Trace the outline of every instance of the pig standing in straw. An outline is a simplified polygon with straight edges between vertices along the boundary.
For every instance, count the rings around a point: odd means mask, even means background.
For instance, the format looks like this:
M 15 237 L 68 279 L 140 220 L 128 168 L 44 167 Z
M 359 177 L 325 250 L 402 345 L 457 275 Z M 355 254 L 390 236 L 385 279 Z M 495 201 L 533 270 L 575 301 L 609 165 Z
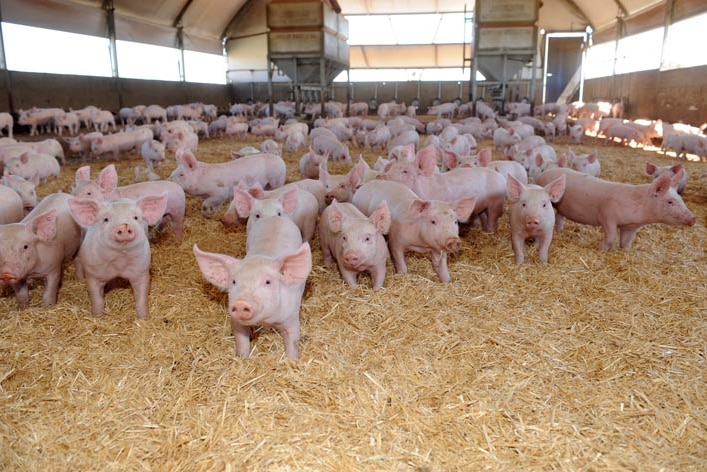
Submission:
M 286 357 L 296 360 L 299 356 L 300 321 L 299 316 L 302 297 L 307 279 L 312 267 L 311 249 L 308 243 L 302 243 L 300 230 L 292 221 L 284 217 L 268 217 L 259 220 L 249 219 L 247 231 L 247 254 L 245 258 L 239 259 L 226 255 L 201 251 L 195 243 L 193 249 L 197 262 L 204 277 L 220 290 L 228 292 L 228 310 L 236 346 L 236 355 L 246 359 L 250 354 L 250 327 L 262 326 L 276 329 L 283 337 Z
M 116 278 L 123 278 L 129 281 L 134 293 L 137 314 L 140 319 L 149 318 L 148 297 L 150 282 L 150 274 L 151 252 L 147 236 L 147 226 L 156 224 L 164 213 L 167 202 L 167 193 L 157 196 L 147 195 L 136 200 L 122 199 L 101 202 L 92 199 L 72 198 L 68 201 L 73 218 L 86 229 L 84 240 L 79 250 L 77 258 L 84 272 L 91 302 L 91 311 L 94 316 L 102 315 L 104 311 L 104 290 L 107 283 Z

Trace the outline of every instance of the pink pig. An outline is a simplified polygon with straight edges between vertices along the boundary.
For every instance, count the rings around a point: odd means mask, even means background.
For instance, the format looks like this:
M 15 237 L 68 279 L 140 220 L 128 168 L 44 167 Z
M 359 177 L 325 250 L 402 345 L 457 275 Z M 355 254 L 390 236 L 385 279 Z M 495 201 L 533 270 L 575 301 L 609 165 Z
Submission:
M 667 172 L 672 175 L 675 175 L 681 171 L 683 171 L 682 176 L 677 188 L 677 192 L 682 195 L 688 179 L 688 175 L 687 172 L 681 164 L 658 166 L 647 161 L 645 169 L 646 174 L 650 176 L 653 181 L 663 173 Z
M 0 225 L 19 222 L 24 217 L 23 203 L 22 199 L 16 191 L 9 187 L 4 185 L 0 185 Z M 3 179 L 7 179 L 6 175 Z
M 300 174 L 303 179 L 319 179 L 319 167 L 321 163 L 326 164 L 329 154 L 325 152 L 324 154 L 317 154 L 310 148 L 309 152 L 305 154 L 300 158 L 299 165 Z
M 150 284 L 150 272 L 151 253 L 147 233 L 147 225 L 157 223 L 164 213 L 168 195 L 164 193 L 158 196 L 148 195 L 135 200 L 120 199 L 101 202 L 91 199 L 71 198 L 68 202 L 72 215 L 77 222 L 85 228 L 86 232 L 77 256 L 85 276 L 91 304 L 91 312 L 95 317 L 104 314 L 104 287 L 110 281 L 117 278 L 127 279 L 133 289 L 137 314 L 140 319 L 147 319 L 149 315 L 148 297 Z
M 38 279 L 44 279 L 43 304 L 47 306 L 56 304 L 58 291 L 63 273 L 63 261 L 74 258 L 81 242 L 81 230 L 70 215 L 68 204 L 70 194 L 56 193 L 45 197 L 34 210 L 18 223 L 0 225 L 0 283 L 10 285 L 14 289 L 19 309 L 26 308 L 29 302 L 29 293 L 28 282 Z M 77 265 L 77 277 L 82 273 Z
M 415 162 L 398 162 L 389 164 L 380 178 L 384 180 L 401 182 L 408 186 L 416 195 L 425 200 L 438 200 L 453 202 L 469 197 L 476 197 L 476 207 L 473 215 L 481 217 L 483 230 L 487 232 L 496 232 L 498 225 L 498 220 L 502 214 L 506 196 L 506 185 L 505 178 L 497 172 L 491 169 L 481 167 L 473 168 L 457 168 L 444 173 L 435 173 L 435 156 L 428 153 L 419 153 Z
M 36 185 L 40 182 L 36 177 L 29 180 L 17 175 L 5 175 L 2 179 L 2 183 L 16 192 L 21 198 L 24 210 L 28 212 L 35 208 L 37 202 Z
M 276 189 L 284 184 L 286 176 L 286 165 L 280 156 L 269 154 L 258 154 L 250 155 L 223 163 L 212 164 L 198 161 L 192 152 L 180 148 L 175 155 L 178 165 L 168 179 L 180 185 L 187 194 L 204 198 L 201 208 L 202 215 L 206 217 L 211 216 L 218 207 L 232 196 L 234 185 L 243 180 L 249 183 L 259 182 L 264 188 Z
M 17 157 L 8 160 L 5 165 L 5 174 L 17 175 L 29 180 L 35 179 L 40 182 L 44 182 L 50 177 L 58 177 L 61 171 L 58 161 L 51 155 L 31 151 L 27 151 Z
M 340 202 L 350 202 L 353 195 L 357 188 L 361 183 L 365 167 L 358 165 L 352 167 L 347 174 L 341 175 L 330 174 L 327 170 L 325 165 L 320 165 L 319 176 L 319 181 L 325 186 L 325 199 L 328 205 L 335 199 Z
M 158 195 L 162 193 L 167 193 L 167 202 L 164 213 L 158 221 L 160 228 L 166 225 L 170 220 L 173 224 L 174 235 L 177 239 L 181 239 L 186 206 L 186 197 L 182 188 L 173 182 L 161 180 L 135 183 L 127 186 L 117 187 L 118 177 L 116 167 L 112 164 L 102 169 L 96 181 L 90 180 L 90 166 L 83 166 L 77 170 L 75 178 L 75 186 L 72 192 L 74 196 L 81 198 L 90 198 L 100 201 L 121 198 L 127 198 L 135 200 L 146 195 Z
M 544 188 L 537 185 L 525 185 L 510 175 L 507 181 L 507 195 L 510 202 L 509 211 L 512 245 L 517 265 L 524 262 L 524 245 L 526 240 L 532 239 L 538 251 L 539 260 L 543 264 L 547 264 L 549 248 L 552 240 L 555 221 L 555 214 L 552 203 L 560 201 L 565 189 L 565 177 L 561 176 L 549 183 Z
M 620 247 L 626 249 L 630 248 L 637 232 L 643 226 L 653 223 L 661 223 L 673 225 L 694 225 L 696 218 L 688 209 L 676 190 L 684 171 L 672 176 L 667 172 L 649 184 L 635 185 L 608 181 L 589 176 L 570 169 L 562 168 L 552 168 L 544 172 L 537 180 L 538 185 L 546 185 L 563 174 L 566 178 L 566 189 L 562 198 L 556 205 L 557 210 L 556 227 L 560 230 L 564 218 L 583 224 L 603 227 L 605 239 L 596 247 L 600 251 L 608 251 L 613 245 L 620 231 Z
M 245 258 L 239 259 L 223 254 L 204 252 L 195 244 L 193 250 L 201 272 L 208 281 L 219 289 L 228 292 L 228 311 L 236 347 L 236 354 L 244 359 L 250 356 L 250 327 L 262 326 L 276 329 L 283 337 L 286 357 L 296 360 L 299 356 L 300 321 L 299 314 L 306 281 L 312 267 L 310 244 L 301 242 L 299 229 L 290 220 L 280 217 L 270 217 L 262 220 L 247 237 L 252 242 Z
M 342 277 L 351 287 L 358 287 L 358 275 L 362 272 L 370 272 L 373 291 L 382 288 L 385 279 L 387 262 L 389 258 L 388 248 L 384 236 L 390 228 L 391 217 L 385 200 L 367 217 L 356 207 L 350 203 L 339 203 L 335 200 L 322 213 L 319 229 L 319 235 L 320 245 L 322 249 L 324 266 L 329 268 L 335 259 Z
M 248 226 L 250 226 L 253 219 L 259 219 L 274 216 L 284 216 L 291 219 L 300 229 L 303 241 L 311 242 L 315 232 L 319 210 L 318 202 L 312 194 L 304 190 L 294 187 L 272 198 L 255 198 L 243 188 L 235 187 L 233 199 L 226 214 L 230 216 L 234 212 L 241 218 L 248 218 Z
M 461 242 L 459 235 L 459 221 L 468 220 L 475 206 L 476 197 L 462 198 L 453 202 L 420 199 L 415 193 L 402 183 L 379 180 L 373 180 L 363 185 L 354 195 L 353 204 L 365 215 L 370 215 L 385 201 L 390 209 L 391 223 L 388 235 L 388 243 L 392 259 L 397 273 L 402 274 L 408 272 L 404 256 L 406 251 L 411 251 L 424 254 L 431 262 L 435 271 L 442 282 L 447 282 L 451 280 L 447 264 L 447 254 L 460 252 Z

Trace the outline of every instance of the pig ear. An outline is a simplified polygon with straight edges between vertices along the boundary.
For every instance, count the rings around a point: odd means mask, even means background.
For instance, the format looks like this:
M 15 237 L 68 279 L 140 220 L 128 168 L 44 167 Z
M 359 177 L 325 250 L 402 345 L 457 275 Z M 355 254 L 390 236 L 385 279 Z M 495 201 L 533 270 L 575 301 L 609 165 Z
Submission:
M 248 218 L 252 207 L 253 197 L 247 192 L 241 189 L 236 187 L 234 190 L 234 202 L 238 216 L 242 218 Z
M 467 223 L 476 206 L 477 196 L 473 196 L 463 199 L 459 200 L 454 203 L 455 211 L 457 215 L 458 220 L 463 223 Z
M 296 252 L 285 256 L 282 256 L 275 260 L 274 263 L 280 265 L 280 271 L 283 276 L 283 282 L 287 285 L 294 285 L 307 282 L 306 280 L 312 268 L 312 258 L 309 243 L 304 242 Z
M 116 169 L 114 164 L 111 164 L 103 169 L 102 169 L 98 177 L 97 182 L 103 191 L 110 192 L 114 190 L 117 186 L 118 177 Z
M 345 218 L 339 207 L 337 200 L 333 199 L 330 205 L 330 209 L 328 215 L 328 220 L 329 226 L 332 232 L 337 233 L 341 231 L 342 224 Z
M 566 178 L 564 174 L 549 183 L 544 187 L 549 195 L 552 202 L 556 203 L 561 200 L 566 188 Z
M 657 170 L 657 166 L 654 164 L 650 162 L 647 162 L 645 167 L 645 171 L 649 176 L 653 176 Z
M 182 162 L 183 162 L 185 166 L 189 167 L 190 170 L 195 170 L 198 166 L 198 162 L 195 156 L 188 149 L 184 149 L 182 153 Z
M 433 175 L 435 168 L 436 162 L 436 158 L 434 154 L 428 153 L 423 153 L 419 158 L 418 162 L 418 166 L 423 176 L 429 176 Z
M 686 171 L 681 167 L 680 167 L 678 171 L 673 175 L 671 176 L 670 183 L 671 187 L 676 188 L 677 188 Z
M 459 166 L 459 157 L 456 153 L 445 151 L 443 151 L 443 162 L 447 169 L 453 169 Z
M 348 181 L 353 188 L 358 187 L 361 183 L 365 169 L 363 167 L 356 165 L 351 169 L 347 175 Z
M 80 183 L 87 182 L 90 180 L 90 166 L 83 166 L 79 168 L 78 168 L 76 172 L 75 179 L 76 183 Z
M 652 196 L 658 196 L 666 192 L 671 186 L 671 177 L 669 173 L 664 172 L 654 180 L 650 185 L 650 192 Z
M 677 174 L 679 171 L 683 169 L 683 166 L 680 164 L 676 164 L 671 167 L 671 171 L 673 174 Z
M 384 200 L 372 214 L 368 218 L 370 222 L 374 225 L 377 230 L 383 234 L 387 234 L 389 230 L 391 222 L 391 217 L 389 209 L 386 201 Z
M 588 155 L 588 161 L 589 163 L 593 163 L 597 161 L 598 159 L 598 151 L 595 150 L 594 152 Z
M 558 159 L 558 167 L 563 168 L 569 167 L 568 166 L 568 158 L 566 153 L 562 153 Z
M 507 197 L 509 201 L 514 202 L 518 201 L 522 192 L 525 188 L 525 185 L 514 177 L 513 175 L 508 175 L 506 193 L 507 191 Z
M 412 217 L 418 217 L 422 215 L 430 206 L 430 201 L 417 199 L 412 201 L 411 209 L 413 213 Z
M 28 152 L 24 152 L 20 157 L 20 161 L 24 164 L 27 164 L 29 161 L 29 157 Z
M 328 172 L 326 164 L 323 162 L 319 164 L 319 180 L 324 183 L 325 183 L 328 177 Z
M 538 153 L 535 157 L 535 162 L 538 167 L 542 166 L 544 162 L 544 158 L 543 158 L 542 154 Z
M 30 223 L 30 229 L 35 236 L 41 241 L 49 241 L 55 238 L 57 230 L 56 217 L 57 209 L 52 209 L 33 218 Z
M 77 198 L 72 198 L 67 201 L 74 220 L 82 226 L 92 226 L 95 222 L 101 207 L 101 203 L 91 199 Z
M 167 203 L 167 193 L 164 192 L 158 196 L 152 195 L 144 196 L 138 199 L 136 203 L 138 207 L 142 210 L 143 216 L 148 223 L 148 225 L 153 225 L 160 221 L 165 212 Z
M 40 183 L 40 179 L 38 174 L 34 174 L 29 178 L 29 182 L 36 186 Z M 21 176 L 17 176 L 17 177 L 22 178 Z
M 249 194 L 253 196 L 255 198 L 264 198 L 265 196 L 264 190 L 262 186 L 259 182 L 254 182 L 252 186 L 247 190 Z
M 364 170 L 369 169 L 370 169 L 370 167 L 363 157 L 362 154 L 359 154 L 359 159 L 357 165 L 360 165 Z
M 195 243 L 193 249 L 194 254 L 200 269 L 205 278 L 216 287 L 222 291 L 227 291 L 232 284 L 230 274 L 232 268 L 237 267 L 240 262 L 238 259 L 222 254 L 212 253 L 201 251 Z
M 477 157 L 478 157 L 479 165 L 482 167 L 487 167 L 491 161 L 492 157 L 491 148 L 483 148 L 479 153 Z
M 297 188 L 293 188 L 286 192 L 279 197 L 279 201 L 282 203 L 283 209 L 286 214 L 292 214 L 296 211 L 298 206 L 298 201 L 299 191 Z

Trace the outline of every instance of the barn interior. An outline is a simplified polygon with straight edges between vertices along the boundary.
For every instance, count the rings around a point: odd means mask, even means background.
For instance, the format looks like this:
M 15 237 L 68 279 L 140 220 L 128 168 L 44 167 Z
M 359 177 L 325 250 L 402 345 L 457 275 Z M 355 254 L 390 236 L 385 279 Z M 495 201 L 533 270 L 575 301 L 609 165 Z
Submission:
M 646 165 L 681 165 L 690 178 L 681 198 L 696 218 L 693 226 L 650 224 L 640 230 L 632 248 L 597 252 L 603 229 L 570 221 L 554 235 L 548 265 L 540 264 L 536 248 L 526 244 L 526 263 L 515 264 L 507 204 L 496 233 L 463 224 L 461 250 L 449 259 L 450 283 L 441 283 L 427 257 L 409 253 L 407 274 L 397 274 L 390 262 L 383 289 L 373 290 L 366 274 L 355 288 L 343 282 L 335 266 L 324 267 L 319 239 L 312 240 L 312 267 L 302 299 L 300 359 L 286 358 L 280 333 L 265 327 L 254 331 L 249 359 L 238 358 L 227 313 L 228 297 L 203 278 L 192 248 L 246 257 L 246 225 L 227 226 L 201 214 L 201 198 L 188 196 L 182 239 L 170 229 L 151 233 L 150 319 L 137 319 L 131 286 L 121 280 L 106 293 L 106 315 L 93 317 L 85 282 L 67 264 L 57 305 L 42 307 L 42 282 L 31 287 L 29 308 L 19 310 L 12 288 L 0 285 L 0 470 L 406 470 L 703 470 L 707 465 L 707 395 L 704 388 L 707 351 L 707 166 L 698 158 L 683 159 L 652 146 L 625 146 L 588 134 L 579 145 L 560 135 L 550 144 L 558 152 L 599 153 L 603 180 L 647 185 Z M 220 55 L 227 62 L 226 84 L 175 81 L 122 78 L 116 62 L 112 78 L 8 70 L 0 57 L 0 111 L 14 113 L 34 107 L 77 109 L 90 105 L 112 111 L 143 104 L 211 103 L 226 115 L 232 103 L 363 101 L 372 106 L 393 101 L 419 104 L 417 119 L 426 124 L 437 119 L 423 111 L 438 103 L 481 99 L 498 104 L 526 99 L 535 104 L 558 100 L 621 101 L 626 117 L 700 126 L 707 121 L 707 65 L 613 74 L 572 84 L 587 41 L 598 44 L 705 13 L 707 6 L 699 0 L 565 0 L 474 2 L 450 0 L 394 1 L 344 0 L 310 1 L 223 0 L 0 0 L 0 21 Z M 473 19 L 481 5 L 504 5 L 482 25 L 500 35 L 515 28 L 530 35 L 530 44 L 477 51 L 480 35 L 463 44 L 348 45 L 345 16 L 461 12 Z M 117 168 L 120 186 L 134 183 L 141 155 L 134 149 L 118 159 L 85 160 L 68 152 L 60 175 L 36 187 L 38 197 L 73 190 L 77 169 L 90 164 L 93 178 L 109 163 Z M 352 69 L 463 67 L 469 74 L 465 81 L 333 81 L 335 76 Z M 228 162 L 232 151 L 262 144 L 262 137 L 200 136 L 196 157 L 207 164 Z M 351 146 L 354 162 L 329 162 L 330 174 L 350 172 L 359 154 L 371 167 L 384 151 Z M 282 151 L 287 183 L 300 181 L 299 161 L 304 152 Z M 290 24 L 292 8 L 320 13 L 314 27 Z M 164 180 L 178 167 L 172 151 L 154 172 Z M 33 141 L 56 137 L 51 132 L 29 137 L 29 129 L 15 124 L 15 139 Z M 269 17 L 268 8 L 280 4 L 284 17 Z M 555 61 L 551 77 L 563 79 L 555 85 L 544 68 Z M 493 148 L 492 139 L 483 139 L 477 149 Z

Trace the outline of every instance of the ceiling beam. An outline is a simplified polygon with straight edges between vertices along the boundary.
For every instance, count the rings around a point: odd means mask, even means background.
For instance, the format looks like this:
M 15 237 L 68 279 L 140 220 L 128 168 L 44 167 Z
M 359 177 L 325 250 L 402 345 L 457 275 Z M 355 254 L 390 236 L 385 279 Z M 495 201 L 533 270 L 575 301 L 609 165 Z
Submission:
M 589 26 L 591 26 L 592 30 L 596 30 L 595 26 L 588 16 L 574 0 L 563 0 L 570 8 L 572 10 L 579 16 L 586 21 Z
M 629 13 L 625 6 L 622 4 L 620 0 L 614 0 L 615 3 L 621 12 L 624 18 L 629 16 Z
M 186 2 L 175 19 L 173 23 L 173 27 L 178 28 L 182 25 L 182 21 L 183 17 L 193 3 L 193 0 L 187 0 Z

